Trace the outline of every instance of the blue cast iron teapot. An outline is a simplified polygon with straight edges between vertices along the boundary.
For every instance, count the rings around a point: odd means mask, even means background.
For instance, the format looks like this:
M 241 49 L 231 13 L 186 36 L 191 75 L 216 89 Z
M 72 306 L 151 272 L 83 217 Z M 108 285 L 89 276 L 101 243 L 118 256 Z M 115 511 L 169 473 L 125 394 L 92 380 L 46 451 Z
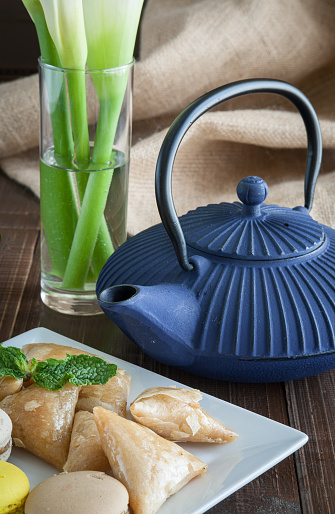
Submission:
M 322 155 L 322 142 L 319 124 L 314 110 L 307 98 L 293 86 L 276 80 L 256 79 L 233 83 L 209 92 L 188 106 L 174 121 L 162 145 L 156 168 L 156 197 L 162 223 L 139 233 L 124 244 L 110 257 L 101 271 L 97 285 L 98 300 L 103 310 L 144 352 L 161 362 L 207 377 L 232 381 L 257 382 L 283 381 L 309 376 L 335 367 L 335 231 L 314 221 L 309 215 Z M 306 127 L 308 143 L 308 157 L 305 180 L 305 206 L 292 209 L 264 203 L 269 188 L 260 177 L 246 177 L 237 186 L 238 202 L 200 207 L 178 218 L 172 201 L 171 178 L 175 155 L 186 131 L 204 112 L 225 101 L 249 93 L 274 93 L 284 96 L 298 108 Z

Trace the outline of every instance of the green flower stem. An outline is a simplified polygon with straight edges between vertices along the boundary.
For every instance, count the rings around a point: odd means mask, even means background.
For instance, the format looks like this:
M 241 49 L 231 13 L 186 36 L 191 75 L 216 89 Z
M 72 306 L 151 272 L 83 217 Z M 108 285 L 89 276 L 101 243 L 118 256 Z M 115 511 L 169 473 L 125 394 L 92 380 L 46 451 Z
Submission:
M 52 266 L 52 274 L 63 278 L 66 267 L 78 218 L 78 213 L 76 205 L 73 201 L 75 194 L 73 187 L 73 183 L 70 179 L 69 173 L 49 166 L 40 160 L 40 182 L 41 204 L 41 224 L 44 231 Z
M 88 126 L 86 102 L 85 72 L 80 70 L 72 70 L 66 72 L 68 90 L 69 94 L 73 133 L 75 152 L 75 158 L 78 169 L 86 169 L 89 163 L 90 157 L 90 152 Z
M 52 265 L 52 273 L 62 277 L 64 273 L 78 217 L 76 206 L 72 177 L 69 173 L 62 171 L 57 171 L 53 168 L 41 162 L 40 167 L 41 202 L 41 219 Z M 58 99 L 51 110 L 51 120 L 54 142 L 55 157 L 59 165 L 66 168 L 71 167 L 74 152 L 70 118 L 68 110 L 64 80 L 60 77 L 61 82 Z M 40 46 L 42 61 L 59 68 L 60 62 L 58 53 L 48 30 L 43 10 L 39 0 L 22 0 L 35 25 Z M 47 88 L 50 93 L 53 86 L 47 76 L 51 73 L 47 68 L 46 72 Z M 59 238 L 59 234 L 63 234 L 63 238 Z
M 89 162 L 90 154 L 86 106 L 85 73 L 79 71 L 67 72 L 67 80 L 72 118 L 72 127 L 68 110 L 68 105 L 65 84 L 59 97 L 59 104 L 51 115 L 56 160 L 58 165 L 65 168 L 62 175 L 54 169 L 44 164 L 41 168 L 41 209 L 43 226 L 52 265 L 52 274 L 63 277 L 79 213 L 72 175 L 65 169 L 74 169 L 73 158 L 75 152 L 78 168 L 86 168 Z M 38 34 L 41 52 L 43 61 L 56 67 L 61 67 L 61 63 L 58 53 L 48 30 L 43 9 L 39 0 L 23 0 L 35 24 Z M 88 177 L 83 173 L 76 173 L 77 186 L 82 200 Z M 99 263 L 105 257 L 101 249 L 97 248 L 96 254 Z M 95 277 L 90 269 L 88 278 L 92 281 Z M 107 241 L 104 246 L 108 245 L 108 239 L 103 234 L 102 239 Z M 53 87 L 51 78 L 48 90 Z M 74 145 L 72 137 L 72 129 L 74 134 Z M 48 69 L 46 73 L 48 79 L 49 71 Z M 60 77 L 64 75 L 60 72 Z
M 111 239 L 108 226 L 105 218 L 103 214 L 97 240 L 94 250 L 92 258 L 92 262 L 94 273 L 93 275 L 95 279 L 97 279 L 100 271 L 107 260 L 113 252 L 114 248 L 113 243 Z M 77 180 L 77 185 L 80 202 L 82 204 L 89 176 L 89 172 L 82 172 L 84 173 L 76 172 Z
M 65 85 L 63 75 L 59 72 L 60 87 L 57 100 L 50 104 L 51 111 L 50 113 L 53 136 L 55 157 L 58 165 L 61 169 L 54 168 L 41 161 L 40 166 L 40 192 L 41 220 L 52 266 L 51 273 L 62 278 L 64 274 L 79 214 L 76 198 L 74 183 L 71 173 L 64 170 L 73 168 L 73 161 L 74 147 L 72 137 L 72 132 Z M 44 70 L 48 93 L 53 98 L 54 79 L 49 75 L 54 71 Z
M 91 172 L 87 184 L 79 218 L 76 229 L 63 281 L 63 287 L 71 289 L 83 289 L 97 239 L 113 175 L 112 169 Z M 122 105 L 127 82 L 127 74 L 116 85 L 108 96 L 100 99 L 100 110 L 94 148 L 90 167 L 108 165 L 111 159 L 114 139 Z M 105 249 L 107 255 L 109 250 Z
M 93 269 L 94 269 L 96 279 L 97 279 L 102 268 L 108 259 L 114 251 L 114 247 L 105 217 L 103 214 L 102 218 L 97 239 L 96 244 L 92 258 Z
M 79 0 L 70 4 L 63 0 L 22 0 L 35 24 L 38 34 L 43 62 L 53 66 L 67 68 L 66 80 L 70 103 L 71 118 L 68 111 L 67 94 L 62 73 L 59 80 L 55 79 L 56 84 L 47 83 L 56 163 L 54 167 L 41 162 L 41 209 L 44 231 L 54 272 L 63 278 L 63 287 L 83 290 L 87 278 L 93 269 L 96 275 L 113 250 L 113 246 L 104 215 L 105 207 L 113 176 L 112 159 L 114 138 L 127 82 L 127 73 L 105 79 L 103 74 L 96 77 L 95 84 L 100 103 L 100 112 L 96 137 L 91 162 L 86 108 L 85 63 L 90 69 L 101 70 L 116 67 L 132 55 L 143 0 L 135 2 L 135 9 L 129 9 L 128 3 L 121 0 L 110 2 L 99 1 L 95 2 Z M 75 226 L 75 230 L 70 253 L 68 244 Z M 68 171 L 75 170 L 77 191 L 75 187 L 74 175 Z M 64 266 L 68 256 L 68 261 L 63 275 Z M 89 176 L 79 170 L 90 172 Z
M 109 187 L 111 171 L 107 171 L 91 172 L 85 194 L 70 253 L 63 281 L 63 287 L 69 289 L 83 289 L 96 243 L 99 230 L 104 209 L 106 195 L 104 195 L 105 189 Z M 92 177 L 95 177 L 93 188 L 88 186 Z
M 110 163 L 112 157 L 113 145 L 123 100 L 124 94 L 123 90 L 123 94 L 116 98 L 112 95 L 100 99 L 100 108 L 95 140 L 92 156 L 92 163 L 95 163 L 105 165 Z
M 55 46 L 48 30 L 43 10 L 39 0 L 22 0 L 27 10 L 35 25 L 39 42 L 42 59 L 49 64 L 56 66 L 60 66 L 60 60 Z
M 72 125 L 74 137 L 76 160 L 79 169 L 87 169 L 90 157 L 90 153 L 86 101 L 85 74 L 78 70 L 67 72 L 67 79 L 70 101 L 70 106 L 72 117 Z M 105 218 L 102 216 L 98 237 L 97 237 L 95 249 L 92 256 L 92 261 L 96 279 L 103 265 L 114 250 Z M 76 172 L 78 192 L 81 204 L 82 203 L 87 183 L 89 178 L 87 173 L 80 173 Z M 109 127 L 108 120 L 104 120 L 104 127 Z M 110 160 L 111 150 L 107 160 L 106 161 Z M 112 131 L 116 131 L 114 130 L 112 125 Z

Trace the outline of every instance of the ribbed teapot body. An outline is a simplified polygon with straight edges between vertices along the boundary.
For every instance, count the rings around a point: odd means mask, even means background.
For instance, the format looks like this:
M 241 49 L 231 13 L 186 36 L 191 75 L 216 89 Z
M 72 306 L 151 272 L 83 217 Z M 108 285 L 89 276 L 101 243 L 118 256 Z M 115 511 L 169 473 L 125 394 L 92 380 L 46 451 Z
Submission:
M 307 254 L 272 260 L 262 260 L 225 257 L 200 251 L 193 246 L 188 246 L 188 253 L 194 266 L 194 271 L 185 271 L 179 266 L 173 246 L 162 225 L 156 225 L 135 236 L 119 248 L 107 262 L 99 277 L 97 293 L 113 285 L 120 284 L 152 285 L 167 284 L 179 285 L 193 292 L 199 304 L 199 315 L 196 328 L 184 343 L 194 356 L 193 362 L 183 368 L 201 375 L 230 380 L 252 382 L 286 380 L 310 375 L 334 367 L 335 361 L 335 231 L 322 225 L 323 242 Z M 160 361 L 170 363 L 169 358 L 155 349 L 154 353 L 142 344 L 142 349 Z M 189 218 L 189 213 L 179 219 L 186 233 Z M 156 316 L 164 319 L 164 309 Z
M 103 309 L 147 354 L 164 363 L 179 366 L 195 374 L 232 381 L 263 382 L 288 380 L 312 375 L 335 367 L 335 231 L 320 224 L 310 217 L 316 182 L 320 170 L 322 154 L 322 135 L 316 112 L 306 96 L 291 84 L 269 79 L 251 79 L 227 84 L 205 94 L 191 103 L 173 122 L 165 137 L 157 159 L 155 182 L 156 201 L 162 224 L 149 228 L 129 240 L 112 255 L 101 271 L 97 285 L 98 300 Z M 251 93 L 271 93 L 283 96 L 298 109 L 306 130 L 308 151 L 304 187 L 304 205 L 293 209 L 265 204 L 269 188 L 263 179 L 255 175 L 245 177 L 237 185 L 237 196 L 240 201 L 199 207 L 179 218 L 174 205 L 172 191 L 172 171 L 178 149 L 186 133 L 201 115 L 224 102 Z

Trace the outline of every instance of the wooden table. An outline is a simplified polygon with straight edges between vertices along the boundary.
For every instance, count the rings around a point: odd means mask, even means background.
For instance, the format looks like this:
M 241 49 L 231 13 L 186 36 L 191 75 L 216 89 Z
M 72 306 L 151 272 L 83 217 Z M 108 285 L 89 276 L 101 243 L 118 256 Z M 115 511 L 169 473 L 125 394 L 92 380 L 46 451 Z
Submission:
M 1 234 L 0 251 L 0 343 L 28 330 L 42 326 L 187 385 L 302 431 L 309 435 L 309 442 L 301 449 L 208 511 L 214 514 L 242 513 L 269 514 L 294 514 L 298 513 L 335 514 L 335 454 L 334 450 L 335 432 L 335 370 L 310 378 L 285 383 L 265 384 L 250 384 L 230 383 L 200 378 L 161 364 L 148 357 L 134 344 L 128 340 L 106 316 L 76 317 L 61 315 L 46 308 L 40 299 L 39 212 L 39 202 L 30 191 L 13 182 L 0 172 L 0 230 Z

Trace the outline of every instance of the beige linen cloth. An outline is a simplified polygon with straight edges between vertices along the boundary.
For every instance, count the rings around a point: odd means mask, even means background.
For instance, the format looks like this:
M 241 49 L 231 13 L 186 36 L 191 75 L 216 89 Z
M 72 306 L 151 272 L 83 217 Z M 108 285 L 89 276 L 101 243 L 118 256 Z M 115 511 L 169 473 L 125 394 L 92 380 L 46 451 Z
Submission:
M 261 77 L 280 79 L 292 83 L 303 91 L 311 101 L 320 119 L 324 149 L 322 169 L 317 184 L 312 214 L 315 219 L 335 228 L 335 0 L 148 0 L 143 14 L 140 37 L 140 57 L 135 65 L 133 144 L 131 153 L 128 231 L 133 234 L 160 221 L 155 200 L 154 179 L 157 156 L 168 127 L 176 116 L 192 101 L 207 91 L 236 80 Z M 303 122 L 293 106 L 276 95 L 261 95 L 257 94 L 231 101 L 202 116 L 189 130 L 178 152 L 173 174 L 173 191 L 176 208 L 179 215 L 200 205 L 236 200 L 236 186 L 239 180 L 248 175 L 259 175 L 269 183 L 270 191 L 267 202 L 292 207 L 303 204 L 303 184 L 306 161 L 306 136 Z M 14 179 L 28 186 L 39 195 L 38 147 L 39 115 L 38 80 L 37 75 L 0 85 L 0 163 L 2 170 Z

